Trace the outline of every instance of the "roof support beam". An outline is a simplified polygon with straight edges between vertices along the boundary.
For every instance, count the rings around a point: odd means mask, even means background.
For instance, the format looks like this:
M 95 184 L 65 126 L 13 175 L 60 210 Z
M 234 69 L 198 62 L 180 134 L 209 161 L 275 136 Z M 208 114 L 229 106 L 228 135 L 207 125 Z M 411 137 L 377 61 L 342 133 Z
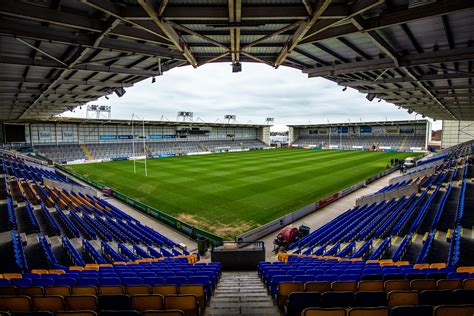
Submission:
M 329 20 L 325 21 L 320 21 L 312 26 L 303 39 L 301 43 L 306 42 L 306 39 L 316 35 L 332 27 L 337 24 L 341 24 L 341 21 L 347 21 L 351 19 L 351 18 L 360 14 L 379 5 L 383 4 L 386 0 L 355 0 L 352 4 L 350 9 L 346 16 L 342 17 L 341 16 L 341 20 L 338 19 L 330 21 Z
M 159 12 L 157 12 L 150 0 L 138 0 L 138 2 L 146 12 L 152 19 L 155 24 L 166 34 L 166 36 L 182 54 L 187 61 L 195 68 L 196 68 L 198 64 L 195 58 L 180 35 L 179 35 L 169 23 L 163 20 L 163 18 L 159 16 Z
M 155 35 L 166 40 L 170 40 L 167 36 L 166 32 L 160 32 L 150 28 L 143 26 L 141 23 L 125 19 L 121 16 L 120 9 L 118 6 L 111 2 L 103 0 L 81 0 L 81 2 L 90 6 L 98 10 L 106 13 L 126 23 L 128 23 L 151 34 Z M 165 33 L 165 35 L 162 34 Z
M 447 62 L 473 60 L 474 58 L 474 47 L 462 48 L 450 49 L 438 51 L 428 52 L 397 57 L 398 64 L 402 67 L 409 67 L 422 66 L 439 63 Z M 309 77 L 326 76 L 336 76 L 358 72 L 379 70 L 381 71 L 397 67 L 391 58 L 380 58 L 370 60 L 358 61 L 350 63 L 309 68 L 304 70 L 304 72 L 309 74 Z M 379 79 L 377 82 L 381 82 Z
M 33 10 L 31 5 L 11 0 L 3 0 L 0 9 L 0 13 L 7 16 L 21 19 L 21 21 L 35 21 L 48 23 L 52 25 L 83 31 L 101 33 L 105 31 L 109 26 L 104 22 L 88 17 L 88 16 L 61 11 L 59 14 L 54 10 L 37 6 Z M 170 41 L 163 39 L 164 35 L 158 30 L 154 32 L 160 32 L 161 38 L 148 32 L 141 27 L 140 28 L 123 25 L 120 25 L 116 30 L 111 32 L 112 35 L 122 36 L 130 39 L 148 41 L 164 45 L 171 45 Z
M 66 66 L 66 64 L 60 60 L 48 53 L 44 50 L 31 44 L 24 40 L 20 38 L 16 38 L 18 41 L 31 48 L 45 56 L 57 62 Z
M 170 25 L 179 30 L 195 36 L 200 38 L 205 41 L 215 46 L 220 47 L 228 51 L 229 49 L 226 45 L 214 40 L 211 38 L 207 36 L 201 34 L 197 32 L 182 25 L 178 24 L 174 22 L 168 22 Z
M 240 41 L 240 27 L 230 27 L 230 40 L 231 44 L 230 47 L 232 62 L 232 64 L 237 64 L 240 60 L 240 52 L 241 48 Z M 242 5 L 241 0 L 228 0 L 228 20 L 231 25 L 239 24 L 241 22 L 242 14 Z
M 261 38 L 243 46 L 242 49 L 243 50 L 247 49 L 254 46 L 258 45 L 276 36 L 296 28 L 302 24 L 302 21 L 297 21 L 276 31 Z M 278 47 L 282 46 L 280 44 Z
M 104 82 L 96 80 L 81 80 L 73 79 L 75 80 L 67 79 L 60 79 L 62 80 L 57 80 L 57 84 L 64 85 L 92 86 L 99 87 L 112 87 L 110 88 L 119 87 L 130 87 L 133 85 L 131 84 L 115 82 Z M 23 82 L 27 84 L 51 84 L 55 81 L 52 79 L 42 78 L 26 77 L 28 78 L 6 76 L 0 75 L 0 83 L 19 83 Z M 54 89 L 49 91 L 55 91 Z
M 357 90 L 361 93 L 368 93 L 381 94 L 396 93 L 401 94 L 409 92 L 419 92 L 419 89 L 416 87 L 405 87 L 401 88 L 383 88 L 365 89 L 361 88 Z M 446 91 L 450 91 L 453 89 L 457 91 L 460 90 L 467 90 L 474 89 L 474 85 L 457 85 L 459 86 L 447 87 L 442 87 L 444 88 L 436 87 L 431 89 L 436 92 L 437 96 L 442 96 L 442 94 L 437 92 Z M 449 93 L 448 93 L 447 95 L 453 95 Z
M 369 31 L 381 29 L 391 26 L 411 22 L 435 16 L 441 16 L 443 15 L 474 8 L 474 2 L 467 0 L 441 0 L 434 3 L 395 12 L 383 12 L 378 16 L 365 19 L 364 22 L 365 30 Z M 308 36 L 300 42 L 303 44 L 317 42 L 325 39 L 343 36 L 360 32 L 353 24 L 346 24 L 324 29 L 323 31 Z
M 253 21 L 275 19 L 292 21 L 290 20 L 304 19 L 311 15 L 306 7 L 300 4 L 296 5 L 260 4 L 257 3 L 250 6 L 242 6 L 242 15 L 246 21 L 255 20 Z M 184 11 L 182 6 L 173 4 L 168 4 L 166 10 L 163 14 L 163 18 L 174 21 L 185 20 L 189 21 L 196 20 L 198 24 L 201 21 L 228 21 L 228 5 L 208 5 L 204 6 L 189 4 Z M 347 16 L 349 11 L 345 5 L 341 4 L 333 4 L 322 14 L 321 19 L 339 19 Z M 143 13 L 144 12 L 135 7 L 124 7 L 121 11 L 121 15 L 128 20 L 139 21 L 151 20 L 149 16 Z M 307 2 L 314 2 L 314 0 L 303 0 Z
M 376 82 L 364 80 L 339 80 L 337 85 L 344 86 L 352 87 L 367 86 L 383 84 L 394 83 L 414 82 L 413 78 L 405 76 L 400 77 L 390 78 L 384 79 L 380 79 Z M 418 76 L 418 81 L 424 82 L 425 81 L 431 81 L 451 79 L 461 79 L 474 78 L 474 73 L 447 73 L 449 74 L 424 75 Z M 436 90 L 436 88 L 433 89 Z
M 49 90 L 48 95 L 57 95 L 55 96 L 64 95 L 71 95 L 92 96 L 101 96 L 105 94 L 103 91 L 86 91 L 62 89 Z M 11 87 L 0 87 L 0 94 L 4 95 L 9 94 L 25 94 L 29 95 L 34 94 L 42 94 L 42 89 L 24 88 L 20 89 Z
M 327 8 L 331 4 L 332 0 L 320 0 L 317 5 L 312 15 L 303 22 L 297 29 L 284 46 L 282 50 L 278 56 L 274 64 L 276 69 L 278 68 L 295 47 L 296 47 L 306 34 L 309 30 L 316 22 Z
M 159 72 L 141 69 L 132 69 L 123 67 L 115 66 L 109 66 L 90 64 L 83 64 L 66 65 L 63 63 L 58 63 L 53 61 L 45 60 L 33 60 L 25 58 L 11 57 L 0 56 L 0 64 L 20 65 L 25 66 L 38 67 L 58 69 L 71 70 L 79 70 L 95 72 L 100 72 L 109 73 L 130 75 L 149 76 L 156 76 L 160 75 Z
M 166 47 L 162 47 L 155 45 L 138 45 L 134 42 L 118 39 L 108 37 L 102 38 L 101 42 L 97 43 L 97 40 L 100 35 L 93 36 L 86 34 L 79 34 L 66 30 L 52 29 L 46 26 L 38 25 L 33 28 L 27 24 L 19 23 L 11 23 L 0 20 L 0 34 L 4 34 L 17 37 L 50 41 L 70 45 L 75 45 L 92 48 L 97 45 L 97 48 L 136 54 L 142 54 L 152 56 L 159 56 L 165 58 L 182 58 L 182 55 L 177 52 Z
M 216 56 L 207 60 L 203 61 L 198 64 L 198 67 L 206 64 L 214 62 L 223 58 L 227 56 L 230 52 L 229 51 L 222 54 Z

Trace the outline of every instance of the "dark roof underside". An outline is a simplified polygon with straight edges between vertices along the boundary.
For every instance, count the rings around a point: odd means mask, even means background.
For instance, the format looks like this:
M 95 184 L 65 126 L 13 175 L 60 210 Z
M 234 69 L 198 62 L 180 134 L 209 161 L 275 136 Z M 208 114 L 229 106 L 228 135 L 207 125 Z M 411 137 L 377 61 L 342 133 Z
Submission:
M 460 120 L 474 120 L 472 93 L 472 64 L 474 57 L 474 1 L 470 0 L 157 0 L 80 0 L 1 0 L 0 8 L 0 120 L 24 120 L 50 117 L 150 77 L 157 76 L 173 68 L 191 64 L 196 67 L 212 62 L 260 62 L 276 68 L 282 65 L 300 69 L 310 77 L 323 77 L 366 94 L 369 99 L 379 98 L 412 111 L 437 119 Z

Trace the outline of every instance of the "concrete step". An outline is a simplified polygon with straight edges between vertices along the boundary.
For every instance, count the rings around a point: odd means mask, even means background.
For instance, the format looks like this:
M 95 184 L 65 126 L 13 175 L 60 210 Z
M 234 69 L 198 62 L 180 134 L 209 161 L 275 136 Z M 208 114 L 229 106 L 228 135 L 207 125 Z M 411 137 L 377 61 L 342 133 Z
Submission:
M 210 305 L 206 310 L 205 315 L 211 316 L 218 315 L 223 315 L 227 316 L 234 315 L 264 316 L 268 315 L 277 316 L 281 314 L 278 309 L 274 304 L 272 298 L 268 295 L 267 290 L 255 272 L 224 272 L 211 300 Z

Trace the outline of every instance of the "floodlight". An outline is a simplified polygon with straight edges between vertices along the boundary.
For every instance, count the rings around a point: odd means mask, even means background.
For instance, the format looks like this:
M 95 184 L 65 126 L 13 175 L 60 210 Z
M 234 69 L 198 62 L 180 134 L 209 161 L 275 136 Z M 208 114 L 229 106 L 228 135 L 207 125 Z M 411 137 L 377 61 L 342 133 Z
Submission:
M 119 97 L 122 97 L 126 92 L 124 88 L 122 87 L 120 87 L 114 90 L 115 94 Z
M 372 101 L 376 96 L 376 95 L 372 93 L 368 93 L 366 97 L 366 99 L 369 99 L 367 100 Z
M 232 66 L 232 72 L 234 73 L 243 71 L 242 70 L 242 66 L 240 62 L 235 62 L 237 63 L 233 63 Z

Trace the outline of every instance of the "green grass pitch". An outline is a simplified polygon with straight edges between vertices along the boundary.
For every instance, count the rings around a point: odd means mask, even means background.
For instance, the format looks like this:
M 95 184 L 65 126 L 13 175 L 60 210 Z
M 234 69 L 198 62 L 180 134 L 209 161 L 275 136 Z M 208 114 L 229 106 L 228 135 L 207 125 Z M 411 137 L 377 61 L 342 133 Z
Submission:
M 148 160 L 148 177 L 144 177 L 144 163 L 137 163 L 137 173 L 133 174 L 133 161 L 121 161 L 67 166 L 73 170 L 87 177 L 100 182 L 116 190 L 189 223 L 229 239 L 241 233 L 282 216 L 363 180 L 384 170 L 392 158 L 403 159 L 417 154 L 358 151 L 338 151 L 287 149 L 278 149 L 194 156 L 187 156 Z

